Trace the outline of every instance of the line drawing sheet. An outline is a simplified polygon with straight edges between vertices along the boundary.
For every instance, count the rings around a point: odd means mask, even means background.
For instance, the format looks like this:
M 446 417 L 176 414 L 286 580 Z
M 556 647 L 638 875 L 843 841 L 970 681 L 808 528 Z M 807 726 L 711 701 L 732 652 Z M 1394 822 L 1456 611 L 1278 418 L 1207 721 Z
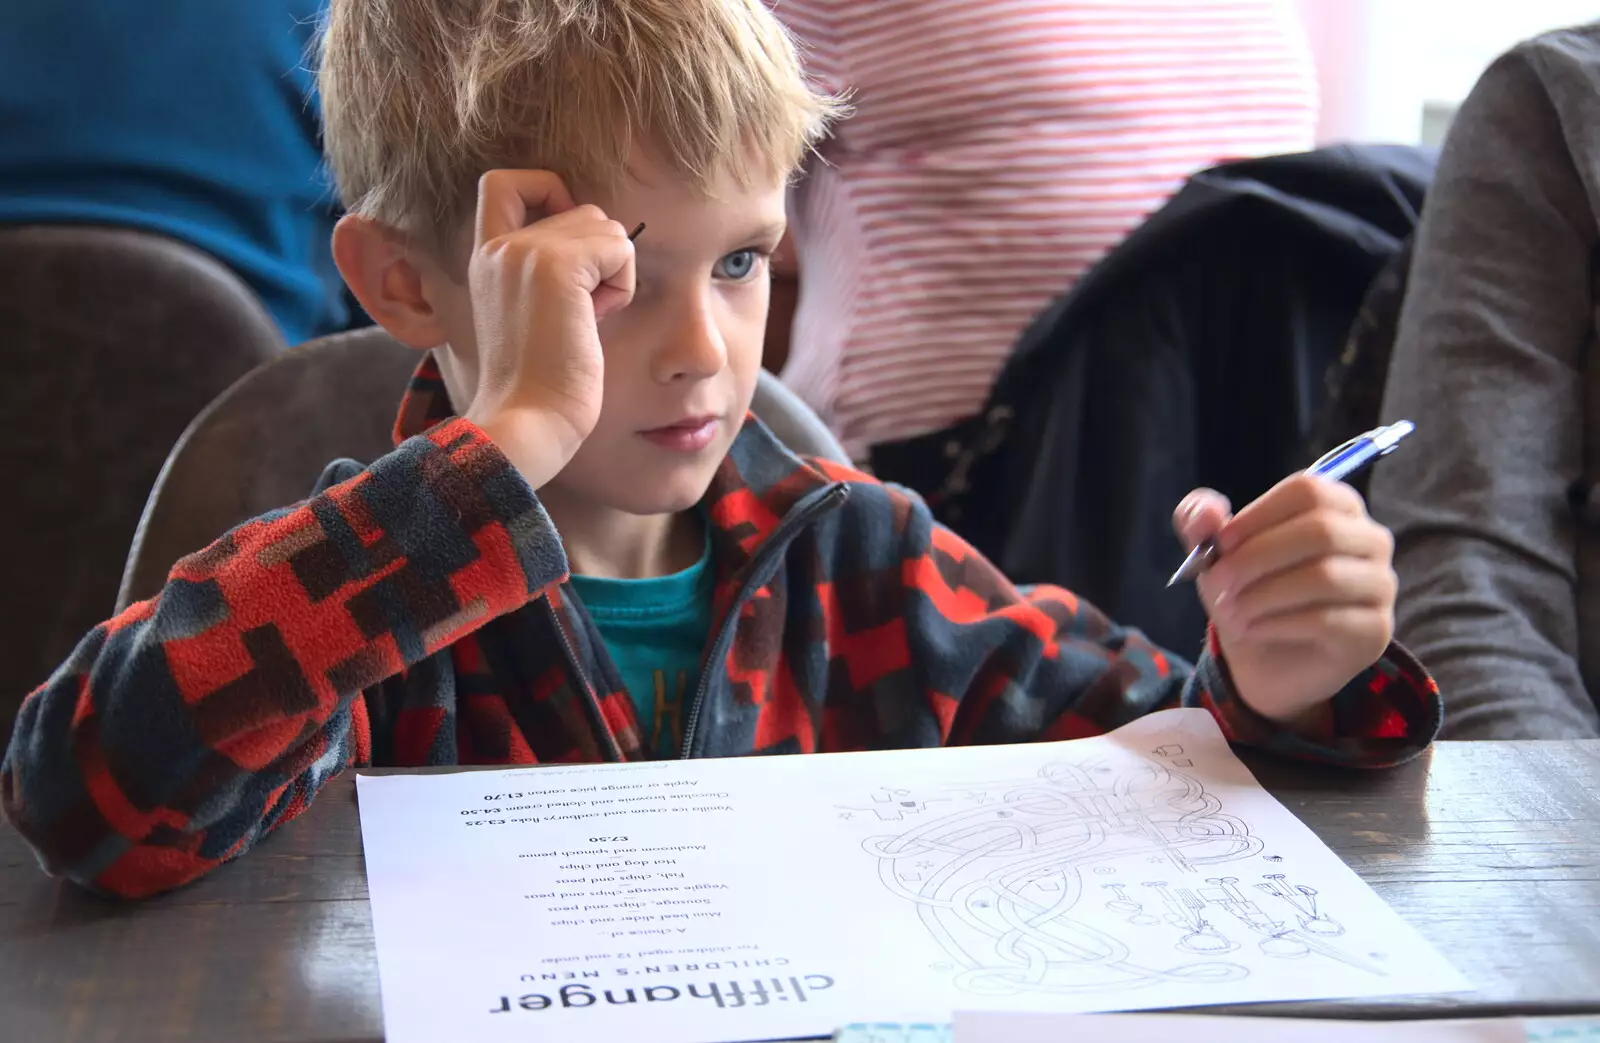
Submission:
M 841 807 L 900 829 L 863 840 L 884 891 L 910 906 L 946 958 L 933 968 L 949 972 L 957 990 L 976 997 L 1058 994 L 1112 994 L 1170 983 L 1190 986 L 1244 981 L 1261 961 L 1331 961 L 1379 980 L 1389 976 L 1383 952 L 1366 953 L 1339 943 L 1347 929 L 1319 899 L 1319 890 L 1280 871 L 1285 858 L 1267 853 L 1263 841 L 1189 770 L 1195 766 L 1182 743 L 1164 742 L 1135 760 L 1108 756 L 1050 762 L 1029 778 L 968 783 L 920 794 L 903 787 L 877 789 L 868 801 Z
M 952 1043 L 1060 1043 L 1063 1039 L 1083 1043 L 1156 1043 L 1226 1041 L 1230 1043 L 1279 1043 L 1289 1037 L 1297 1043 L 1526 1043 L 1537 1038 L 1519 1018 L 1500 1018 L 1465 1020 L 1439 1019 L 1380 1022 L 1374 1021 L 1295 1018 L 1292 1033 L 1274 1018 L 1194 1014 L 1126 1014 L 1056 1015 L 972 1013 L 958 1013 L 951 1028 Z M 1575 1033 L 1568 1038 L 1573 1043 L 1583 1039 Z

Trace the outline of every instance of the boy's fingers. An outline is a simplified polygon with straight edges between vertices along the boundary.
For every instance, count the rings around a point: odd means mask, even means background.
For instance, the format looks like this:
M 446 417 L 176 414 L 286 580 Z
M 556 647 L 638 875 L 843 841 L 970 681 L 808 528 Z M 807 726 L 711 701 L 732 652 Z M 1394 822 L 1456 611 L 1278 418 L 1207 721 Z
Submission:
M 1350 557 L 1328 557 L 1266 578 L 1244 589 L 1222 593 L 1212 607 L 1219 624 L 1235 633 L 1255 636 L 1258 628 L 1271 619 L 1317 610 L 1356 606 L 1376 610 L 1393 604 L 1396 582 L 1393 571 L 1368 560 Z
M 1251 628 L 1250 640 L 1279 645 L 1303 646 L 1309 656 L 1333 642 L 1345 647 L 1369 646 L 1374 657 L 1381 655 L 1392 638 L 1392 622 L 1387 617 L 1371 607 L 1343 605 L 1314 607 L 1298 612 L 1283 614 L 1261 621 Z
M 1387 563 L 1392 560 L 1393 539 L 1388 530 L 1364 517 L 1323 510 L 1299 515 L 1276 527 L 1254 536 L 1223 557 L 1212 570 L 1214 580 L 1225 588 L 1241 593 L 1260 581 L 1318 560 L 1338 556 Z
M 555 173 L 543 170 L 500 169 L 488 171 L 480 178 L 475 231 L 475 241 L 478 246 L 521 229 L 534 220 L 573 209 L 575 205 L 562 179 Z
M 1302 474 L 1287 478 L 1237 513 L 1217 537 L 1223 553 L 1231 552 L 1256 535 L 1283 524 L 1292 518 L 1319 508 L 1325 508 L 1341 513 L 1365 516 L 1366 510 L 1364 502 L 1356 491 L 1343 482 Z
M 1215 535 L 1228 523 L 1231 505 L 1226 497 L 1210 489 L 1197 489 L 1184 498 L 1174 512 L 1173 519 L 1174 530 L 1186 551 L 1190 551 L 1202 541 Z
M 593 292 L 596 320 L 601 319 L 625 307 L 631 302 L 636 286 L 635 246 L 619 224 L 612 234 L 599 238 L 596 245 L 596 253 L 598 284 Z

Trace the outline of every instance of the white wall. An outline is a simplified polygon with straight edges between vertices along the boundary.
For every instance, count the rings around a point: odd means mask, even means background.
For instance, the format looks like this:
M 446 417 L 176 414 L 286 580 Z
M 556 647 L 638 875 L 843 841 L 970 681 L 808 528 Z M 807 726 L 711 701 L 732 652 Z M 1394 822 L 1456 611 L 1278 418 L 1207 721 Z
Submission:
M 1449 107 L 1462 100 L 1481 72 L 1496 56 L 1521 39 L 1562 26 L 1600 19 L 1600 0 L 1297 0 L 1317 64 L 1323 102 L 1319 138 L 1324 141 L 1347 140 L 1418 142 L 1422 138 L 1424 106 Z

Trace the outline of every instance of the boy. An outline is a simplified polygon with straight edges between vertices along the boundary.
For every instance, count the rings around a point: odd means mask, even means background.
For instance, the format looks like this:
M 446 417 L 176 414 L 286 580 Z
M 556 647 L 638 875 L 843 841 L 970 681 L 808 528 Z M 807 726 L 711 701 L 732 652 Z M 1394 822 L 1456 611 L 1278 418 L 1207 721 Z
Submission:
M 396 450 L 365 469 L 336 463 L 312 500 L 247 523 L 175 567 L 161 595 L 96 628 L 22 711 L 0 781 L 5 811 L 51 870 L 115 895 L 144 896 L 197 878 L 300 812 L 328 778 L 348 766 L 587 761 L 1066 739 L 1103 730 L 1164 705 L 1208 706 L 1231 737 L 1299 756 L 1376 766 L 1415 754 L 1438 727 L 1438 699 L 1420 666 L 1389 643 L 1394 592 L 1389 540 L 1347 487 L 1292 478 L 1231 519 L 1215 494 L 1197 493 L 1178 512 L 1186 542 L 1219 531 L 1225 557 L 1201 584 L 1215 634 L 1193 670 L 1056 588 L 1022 594 L 904 493 L 834 465 L 798 461 L 746 415 L 760 361 L 768 256 L 784 232 L 784 183 L 835 110 L 803 85 L 792 46 L 760 0 L 494 0 L 467 8 L 441 0 L 334 0 L 321 70 L 330 157 L 349 212 L 333 241 L 341 272 L 374 319 L 426 357 L 399 414 Z

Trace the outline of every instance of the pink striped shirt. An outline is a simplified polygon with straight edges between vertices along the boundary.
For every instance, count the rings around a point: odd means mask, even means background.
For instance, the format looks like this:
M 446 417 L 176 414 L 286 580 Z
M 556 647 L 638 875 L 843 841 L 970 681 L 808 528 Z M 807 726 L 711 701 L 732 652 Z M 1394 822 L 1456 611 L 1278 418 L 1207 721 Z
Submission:
M 995 376 L 1024 325 L 1197 170 L 1224 159 L 1309 149 L 1317 110 L 1314 68 L 1290 0 L 774 0 L 774 10 L 803 44 L 808 72 L 829 91 L 851 90 L 856 114 L 841 125 L 794 194 L 790 213 L 803 274 L 786 379 L 829 422 L 858 457 L 872 444 L 935 431 L 979 410 Z

